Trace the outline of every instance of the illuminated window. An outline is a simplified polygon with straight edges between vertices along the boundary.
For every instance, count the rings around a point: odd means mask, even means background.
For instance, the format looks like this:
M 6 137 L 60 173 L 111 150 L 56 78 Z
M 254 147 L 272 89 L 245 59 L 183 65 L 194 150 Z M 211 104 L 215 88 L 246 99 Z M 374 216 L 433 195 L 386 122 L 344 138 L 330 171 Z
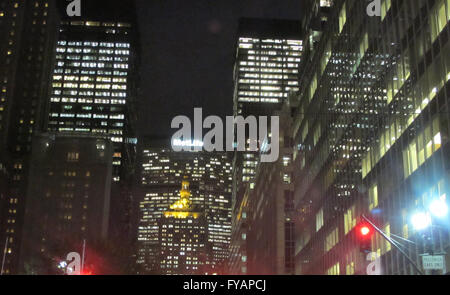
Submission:
M 323 227 L 324 223 L 324 216 L 323 207 L 316 215 L 316 232 L 317 232 Z
M 344 224 L 345 234 L 346 234 L 352 230 L 356 225 L 356 221 L 355 206 L 352 206 L 351 208 L 347 210 L 347 211 L 344 215 Z
M 340 267 L 339 263 L 336 263 L 336 264 L 332 266 L 332 267 L 328 269 L 327 274 L 330 275 L 340 275 Z
M 345 1 L 344 3 L 339 14 L 339 33 L 341 33 L 343 29 L 346 22 L 346 6 Z
M 423 132 L 418 135 L 409 145 L 403 152 L 404 175 L 406 179 L 417 170 L 428 159 L 438 150 L 441 148 L 442 142 L 441 134 L 440 129 L 440 122 L 439 117 L 436 117 L 431 124 L 428 125 Z
M 373 185 L 369 190 L 369 210 L 373 210 L 374 208 L 378 207 L 378 189 L 377 185 Z
M 331 232 L 329 233 L 325 240 L 325 251 L 327 252 L 331 250 L 339 241 L 339 233 L 338 228 L 336 228 Z

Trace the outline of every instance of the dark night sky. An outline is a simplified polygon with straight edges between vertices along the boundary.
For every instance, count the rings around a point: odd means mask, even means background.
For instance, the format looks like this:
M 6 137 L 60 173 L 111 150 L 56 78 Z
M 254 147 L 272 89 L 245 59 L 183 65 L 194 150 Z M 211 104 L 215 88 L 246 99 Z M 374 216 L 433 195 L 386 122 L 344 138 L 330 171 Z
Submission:
M 232 77 L 234 46 L 238 20 L 241 17 L 253 17 L 295 19 L 299 20 L 301 15 L 300 0 L 136 0 L 142 45 L 141 60 L 141 85 L 139 109 L 140 115 L 139 129 L 141 135 L 170 136 L 175 131 L 170 129 L 171 119 L 177 115 L 192 115 L 194 107 L 203 107 L 204 116 L 215 114 L 221 116 L 232 115 Z

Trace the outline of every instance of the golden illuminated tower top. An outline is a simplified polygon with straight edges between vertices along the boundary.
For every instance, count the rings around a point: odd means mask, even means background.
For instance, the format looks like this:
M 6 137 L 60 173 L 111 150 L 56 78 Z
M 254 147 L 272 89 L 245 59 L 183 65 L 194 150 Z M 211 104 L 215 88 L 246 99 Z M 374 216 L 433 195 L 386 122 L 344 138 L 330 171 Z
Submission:
M 180 192 L 180 199 L 171 205 L 170 208 L 171 210 L 165 212 L 164 215 L 166 217 L 185 218 L 189 217 L 198 218 L 199 214 L 198 212 L 192 212 L 192 201 L 190 200 L 191 194 L 189 187 L 190 184 L 186 176 L 182 182 L 182 186 Z

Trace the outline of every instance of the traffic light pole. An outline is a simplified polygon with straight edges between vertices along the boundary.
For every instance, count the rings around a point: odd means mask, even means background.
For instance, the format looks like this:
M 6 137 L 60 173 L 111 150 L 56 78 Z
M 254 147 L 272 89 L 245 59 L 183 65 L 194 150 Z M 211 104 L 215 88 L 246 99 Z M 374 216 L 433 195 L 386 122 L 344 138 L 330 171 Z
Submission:
M 401 253 L 414 268 L 417 273 L 421 275 L 425 275 L 424 274 L 409 256 L 389 237 L 380 229 L 370 220 L 364 215 L 362 215 L 362 218 L 372 226 L 376 232 L 377 232 L 387 241 Z

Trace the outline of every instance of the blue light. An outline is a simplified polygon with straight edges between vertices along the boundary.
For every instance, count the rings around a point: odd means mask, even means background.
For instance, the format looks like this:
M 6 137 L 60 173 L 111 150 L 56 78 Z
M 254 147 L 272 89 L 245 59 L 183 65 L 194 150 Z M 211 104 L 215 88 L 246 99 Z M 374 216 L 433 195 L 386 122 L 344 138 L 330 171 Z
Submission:
M 436 199 L 432 201 L 429 207 L 430 212 L 435 216 L 439 218 L 443 218 L 443 217 L 447 216 L 448 212 L 448 206 L 445 201 L 445 200 L 440 199 Z

